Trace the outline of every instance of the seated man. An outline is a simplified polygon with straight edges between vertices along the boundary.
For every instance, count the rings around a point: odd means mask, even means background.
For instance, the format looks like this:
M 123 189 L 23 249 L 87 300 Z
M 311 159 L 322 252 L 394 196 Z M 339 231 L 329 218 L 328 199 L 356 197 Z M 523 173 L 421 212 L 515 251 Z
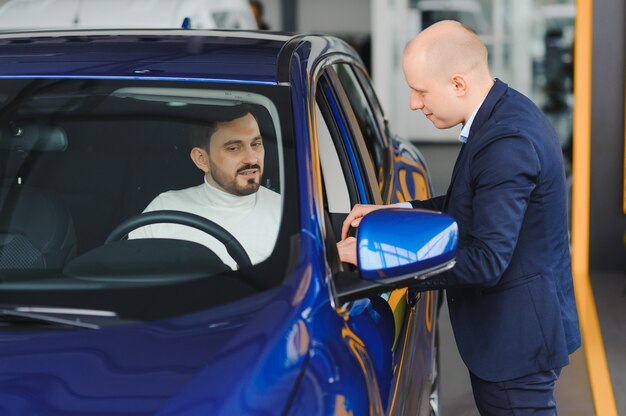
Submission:
M 257 119 L 246 109 L 241 109 L 226 120 L 214 122 L 193 132 L 190 156 L 195 165 L 205 173 L 204 184 L 182 190 L 168 191 L 157 196 L 143 211 L 170 210 L 184 211 L 202 216 L 218 224 L 227 230 L 243 245 L 253 265 L 263 261 L 271 254 L 277 237 L 281 216 L 281 195 L 260 185 L 263 174 L 265 153 L 263 141 Z M 204 232 L 186 226 L 164 223 L 141 227 L 129 234 L 129 238 L 170 238 L 197 242 L 206 246 L 219 256 L 224 263 L 236 270 L 237 265 L 220 242 Z

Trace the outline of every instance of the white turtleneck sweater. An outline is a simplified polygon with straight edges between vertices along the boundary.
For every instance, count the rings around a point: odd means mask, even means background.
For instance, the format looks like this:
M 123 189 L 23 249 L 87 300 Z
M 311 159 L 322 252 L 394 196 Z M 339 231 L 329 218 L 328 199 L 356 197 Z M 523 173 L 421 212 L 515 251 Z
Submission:
M 281 201 L 280 194 L 261 186 L 256 193 L 245 196 L 232 195 L 214 187 L 205 180 L 203 184 L 182 190 L 168 191 L 159 195 L 145 208 L 144 212 L 160 210 L 174 210 L 192 213 L 206 218 L 220 225 L 232 234 L 242 245 L 248 254 L 253 265 L 257 264 L 269 257 L 275 245 L 281 218 Z M 142 227 L 129 233 L 128 239 L 147 238 L 167 238 L 191 241 L 205 245 L 220 257 L 223 262 L 236 270 L 236 264 L 221 243 L 206 233 L 190 227 L 175 224 L 161 223 Z

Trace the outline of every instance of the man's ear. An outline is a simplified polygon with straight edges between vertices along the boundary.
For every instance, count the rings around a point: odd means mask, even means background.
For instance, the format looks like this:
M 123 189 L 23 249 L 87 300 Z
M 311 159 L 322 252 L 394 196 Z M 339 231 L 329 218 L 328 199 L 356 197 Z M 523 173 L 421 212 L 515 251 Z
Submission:
M 458 74 L 456 74 L 451 77 L 451 81 L 454 91 L 457 96 L 464 96 L 467 92 L 467 82 L 463 76 Z
M 190 156 L 195 165 L 201 170 L 206 173 L 208 172 L 210 168 L 209 163 L 209 159 L 208 154 L 206 150 L 199 147 L 193 147 L 190 153 Z

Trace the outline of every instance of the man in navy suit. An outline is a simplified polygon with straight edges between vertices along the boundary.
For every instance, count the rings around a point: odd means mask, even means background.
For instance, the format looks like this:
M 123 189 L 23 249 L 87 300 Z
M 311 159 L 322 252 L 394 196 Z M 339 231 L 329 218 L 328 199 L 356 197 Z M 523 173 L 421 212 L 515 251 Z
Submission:
M 436 284 L 426 281 L 420 289 L 446 288 L 451 322 L 460 354 L 469 370 L 476 404 L 482 415 L 555 414 L 554 386 L 562 367 L 568 364 L 568 356 L 581 345 L 571 272 L 566 207 L 566 189 L 561 151 L 557 135 L 545 116 L 530 100 L 501 81 L 493 79 L 488 68 L 487 49 L 477 36 L 458 22 L 444 20 L 424 30 L 407 45 L 403 61 L 403 70 L 411 91 L 410 106 L 412 110 L 420 110 L 439 129 L 462 125 L 460 141 L 464 142 L 454 168 L 450 185 L 445 195 L 424 201 L 412 201 L 409 206 L 446 212 L 457 220 L 460 235 L 456 266 Z M 361 217 L 384 206 L 356 205 L 344 223 L 340 252 L 344 261 L 350 261 L 347 248 L 353 240 L 346 237 L 349 226 L 358 226 Z

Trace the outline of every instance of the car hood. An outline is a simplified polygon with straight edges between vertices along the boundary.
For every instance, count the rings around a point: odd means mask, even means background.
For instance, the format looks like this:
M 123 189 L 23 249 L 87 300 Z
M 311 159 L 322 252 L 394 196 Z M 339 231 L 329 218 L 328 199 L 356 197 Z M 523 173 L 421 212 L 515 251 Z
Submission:
M 0 414 L 6 414 L 197 414 L 237 414 L 253 412 L 275 412 L 284 408 L 287 399 L 306 360 L 308 345 L 304 345 L 306 326 L 288 300 L 290 291 L 283 287 L 248 304 L 241 311 L 231 307 L 216 314 L 214 310 L 160 322 L 127 325 L 96 330 L 49 330 L 37 332 L 19 332 L 4 330 L 0 333 Z

